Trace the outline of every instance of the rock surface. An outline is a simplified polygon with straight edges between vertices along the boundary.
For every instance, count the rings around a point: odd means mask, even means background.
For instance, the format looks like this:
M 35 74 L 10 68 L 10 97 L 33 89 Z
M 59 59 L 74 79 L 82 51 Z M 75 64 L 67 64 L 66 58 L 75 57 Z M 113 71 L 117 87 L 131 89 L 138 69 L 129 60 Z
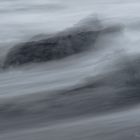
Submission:
M 4 67 L 15 66 L 23 65 L 23 64 L 39 62 L 43 62 L 51 60 L 55 60 L 63 58 L 71 55 L 76 54 L 88 49 L 91 44 L 95 44 L 94 43 L 98 37 L 99 31 L 90 31 L 84 32 L 86 31 L 82 31 L 78 32 L 74 32 L 58 36 L 60 35 L 58 34 L 56 35 L 43 40 L 27 42 L 22 44 L 20 44 L 12 48 L 8 53 L 6 59 L 4 63 Z

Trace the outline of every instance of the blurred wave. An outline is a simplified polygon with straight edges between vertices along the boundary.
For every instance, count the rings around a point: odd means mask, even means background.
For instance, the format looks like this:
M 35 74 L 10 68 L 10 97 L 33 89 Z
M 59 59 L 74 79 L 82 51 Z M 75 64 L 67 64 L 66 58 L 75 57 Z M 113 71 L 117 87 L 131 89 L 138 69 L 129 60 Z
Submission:
M 139 111 L 135 110 L 140 101 L 140 90 L 139 86 L 140 82 L 140 55 L 140 50 L 139 46 L 140 40 L 139 24 L 140 18 L 138 14 L 140 5 L 137 1 L 118 1 L 114 0 L 102 1 L 65 1 L 61 0 L 51 1 L 47 1 L 43 0 L 39 1 L 21 1 L 14 0 L 13 2 L 7 1 L 0 1 L 0 15 L 3 19 L 0 24 L 0 79 L 0 132 L 2 140 L 10 140 L 9 133 L 13 132 L 11 139 L 27 139 L 25 135 L 30 133 L 29 129 L 33 131 L 36 127 L 37 134 L 41 140 L 47 139 L 51 139 L 51 134 L 59 135 L 58 139 L 62 137 L 65 139 L 80 139 L 79 132 L 81 135 L 81 139 L 97 139 L 110 140 L 108 138 L 116 140 L 117 133 L 123 139 L 126 134 L 128 138 L 128 133 L 121 130 L 127 130 L 133 132 L 138 131 Z M 62 124 L 66 122 L 72 122 L 75 120 L 76 124 L 72 124 L 70 128 L 68 123 L 65 131 L 71 130 L 63 135 L 64 131 Z M 61 136 L 59 134 L 57 125 L 56 129 L 49 127 L 60 123 Z M 22 137 L 16 137 L 18 132 L 20 129 L 23 133 Z M 38 129 L 46 126 L 50 130 Z M 89 117 L 92 118 L 90 126 L 89 121 Z M 44 131 L 48 134 L 46 138 Z M 110 131 L 106 135 L 105 131 Z M 137 116 L 132 117 L 133 113 Z M 30 137 L 33 139 L 35 134 Z M 90 137 L 91 133 L 95 135 Z M 129 129 L 133 126 L 132 131 Z M 137 138 L 140 136 L 136 133 Z M 28 133 L 24 133 L 26 129 Z

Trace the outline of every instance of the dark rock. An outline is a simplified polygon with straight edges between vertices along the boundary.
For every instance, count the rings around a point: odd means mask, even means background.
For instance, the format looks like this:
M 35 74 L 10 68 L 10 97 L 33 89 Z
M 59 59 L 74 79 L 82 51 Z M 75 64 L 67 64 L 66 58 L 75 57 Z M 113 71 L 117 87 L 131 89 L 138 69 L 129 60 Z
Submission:
M 64 33 L 55 35 L 50 37 L 49 38 L 36 41 L 27 42 L 16 46 L 11 49 L 10 50 L 7 55 L 4 64 L 4 68 L 6 68 L 10 66 L 18 66 L 29 63 L 42 62 L 43 62 L 51 60 L 55 60 L 63 58 L 71 55 L 76 54 L 88 49 L 91 44 L 93 44 L 97 38 L 99 33 L 99 31 L 86 31 L 88 32 L 83 31 L 79 31 L 73 32 L 73 31 L 69 33 Z
M 11 49 L 9 51 L 7 55 L 3 64 L 3 68 L 5 68 L 19 66 L 30 63 L 44 62 L 52 60 L 56 60 L 64 58 L 84 51 L 89 49 L 90 48 L 96 46 L 94 45 L 99 35 L 103 35 L 107 33 L 116 33 L 121 30 L 122 30 L 120 26 L 114 26 L 104 27 L 99 20 L 92 17 L 85 20 L 85 19 L 81 21 L 73 27 L 63 31 L 56 34 L 47 34 L 45 39 L 45 35 L 41 36 L 37 36 L 29 41 L 17 45 Z

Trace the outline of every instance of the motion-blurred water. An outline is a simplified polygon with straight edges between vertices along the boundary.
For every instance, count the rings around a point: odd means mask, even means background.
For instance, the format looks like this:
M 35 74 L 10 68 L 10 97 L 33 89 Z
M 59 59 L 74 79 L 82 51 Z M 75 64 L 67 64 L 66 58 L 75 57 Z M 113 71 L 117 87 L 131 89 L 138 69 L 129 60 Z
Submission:
M 63 59 L 51 61 L 44 63 L 31 64 L 17 68 L 13 68 L 0 72 L 0 140 L 37 140 L 54 139 L 75 140 L 79 139 L 82 140 L 117 140 L 126 139 L 136 140 L 140 138 L 139 110 L 137 106 L 140 100 L 139 89 L 140 80 L 139 67 L 140 58 L 139 57 L 140 49 L 139 45 L 140 41 L 140 2 L 135 0 L 70 0 L 29 0 L 0 0 L 0 62 L 3 62 L 9 49 L 18 43 L 24 42 L 41 37 L 45 37 L 49 34 L 54 34 L 65 29 L 77 26 L 77 23 L 82 24 L 83 19 L 85 19 L 84 24 L 90 24 L 85 20 L 97 18 L 102 23 L 103 27 L 112 29 L 118 26 L 117 30 L 112 30 L 102 33 L 95 43 L 97 50 L 93 49 Z M 90 26 L 95 25 L 92 21 Z

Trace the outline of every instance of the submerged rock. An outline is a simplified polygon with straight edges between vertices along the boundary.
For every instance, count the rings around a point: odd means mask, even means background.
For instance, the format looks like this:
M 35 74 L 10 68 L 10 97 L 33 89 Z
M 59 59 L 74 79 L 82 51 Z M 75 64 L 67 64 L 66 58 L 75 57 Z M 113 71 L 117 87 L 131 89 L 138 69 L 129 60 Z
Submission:
M 43 36 L 43 39 L 37 40 L 31 40 L 31 41 L 16 45 L 16 46 L 9 50 L 4 63 L 3 66 L 5 68 L 12 66 L 18 66 L 29 63 L 44 62 L 51 60 L 55 60 L 59 59 L 64 58 L 71 55 L 76 54 L 88 49 L 92 44 L 93 46 L 100 32 L 99 30 L 95 30 L 95 26 L 93 31 L 90 26 L 90 28 L 87 27 L 89 26 L 83 27 L 79 26 L 75 26 L 75 27 L 69 29 L 65 31 L 52 35 L 46 36 L 46 38 L 45 40 Z
M 43 62 L 51 60 L 59 59 L 81 52 L 85 50 L 93 43 L 94 43 L 97 38 L 99 32 L 87 31 L 89 32 L 81 32 L 77 33 L 69 34 L 65 36 L 56 36 L 46 39 L 38 41 L 27 42 L 16 46 L 11 49 L 7 55 L 6 59 L 4 63 L 4 67 L 12 66 L 16 66 L 24 64 L 31 62 Z
M 71 55 L 79 53 L 84 51 L 88 49 L 92 46 L 93 48 L 95 45 L 95 43 L 100 33 L 105 34 L 103 33 L 110 32 L 115 32 L 121 30 L 115 27 L 104 28 L 98 20 L 96 18 L 95 20 L 91 19 L 86 22 L 82 22 L 82 25 L 80 22 L 79 27 L 77 23 L 75 26 L 64 31 L 56 34 L 51 35 L 46 35 L 46 38 L 43 36 L 42 40 L 41 38 L 37 40 L 32 40 L 18 45 L 12 48 L 8 53 L 4 62 L 3 67 L 4 68 L 19 66 L 30 63 L 44 62 L 52 60 L 56 60 L 67 57 Z

